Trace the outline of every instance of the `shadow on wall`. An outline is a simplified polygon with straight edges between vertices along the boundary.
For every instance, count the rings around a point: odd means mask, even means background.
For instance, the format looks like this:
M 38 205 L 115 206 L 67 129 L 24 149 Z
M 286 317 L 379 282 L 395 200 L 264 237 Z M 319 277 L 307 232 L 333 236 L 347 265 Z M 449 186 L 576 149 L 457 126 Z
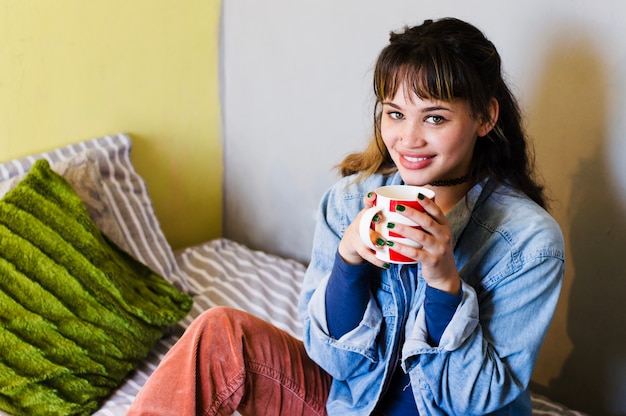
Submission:
M 612 192 L 610 177 L 601 147 L 591 159 L 583 161 L 574 179 L 575 186 L 570 200 L 571 208 L 571 251 L 575 272 L 569 303 L 568 332 L 574 347 L 563 368 L 559 378 L 550 385 L 556 396 L 567 400 L 573 405 L 594 414 L 626 415 L 626 323 L 624 319 L 626 312 L 626 254 L 623 249 L 626 245 L 626 212 Z
M 567 332 L 573 348 L 563 365 L 559 376 L 550 382 L 545 394 L 573 408 L 594 415 L 626 415 L 626 271 L 626 210 L 616 192 L 618 187 L 613 183 L 607 157 L 607 136 L 610 78 L 593 45 L 581 35 L 579 28 L 556 42 L 545 71 L 545 78 L 540 84 L 539 96 L 533 108 L 538 152 L 541 146 L 544 160 L 537 160 L 559 204 L 553 212 L 563 229 L 568 250 L 568 261 L 564 288 L 570 288 L 567 306 Z M 545 348 L 559 348 L 547 344 Z

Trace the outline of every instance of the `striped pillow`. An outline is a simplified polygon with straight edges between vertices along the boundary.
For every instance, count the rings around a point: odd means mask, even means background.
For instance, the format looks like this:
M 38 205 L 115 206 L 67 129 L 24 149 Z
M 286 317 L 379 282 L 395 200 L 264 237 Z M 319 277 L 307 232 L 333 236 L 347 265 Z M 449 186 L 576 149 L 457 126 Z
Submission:
M 96 163 L 98 168 L 96 173 L 101 186 L 97 189 L 80 181 L 72 184 L 76 192 L 82 197 L 84 193 L 90 193 L 101 200 L 113 221 L 108 226 L 94 219 L 104 233 L 139 260 L 163 276 L 182 290 L 187 291 L 188 287 L 178 267 L 171 248 L 162 231 L 155 215 L 145 182 L 136 171 L 129 158 L 132 145 L 130 137 L 125 133 L 93 139 L 61 147 L 51 151 L 5 162 L 0 164 L 0 181 L 5 181 L 17 177 L 24 177 L 36 160 L 44 158 L 49 162 L 53 170 L 58 171 L 56 164 L 70 164 L 66 172 L 84 168 L 81 159 L 86 159 L 88 163 Z M 75 189 L 86 185 L 90 189 Z M 66 178 L 70 173 L 60 173 Z M 113 234 L 119 235 L 118 240 Z

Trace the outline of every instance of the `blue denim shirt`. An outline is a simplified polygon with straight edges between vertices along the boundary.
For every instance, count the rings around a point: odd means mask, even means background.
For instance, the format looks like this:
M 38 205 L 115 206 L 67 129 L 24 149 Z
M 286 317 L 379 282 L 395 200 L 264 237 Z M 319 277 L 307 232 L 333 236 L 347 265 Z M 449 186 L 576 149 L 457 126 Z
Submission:
M 530 398 L 527 389 L 537 356 L 553 315 L 559 295 L 564 269 L 564 244 L 559 226 L 548 213 L 524 195 L 492 180 L 486 180 L 476 185 L 447 215 L 452 227 L 457 268 L 462 279 L 462 300 L 436 347 L 428 345 L 423 305 L 426 283 L 421 276 L 419 265 L 393 265 L 371 281 L 371 295 L 362 320 L 358 326 L 338 339 L 330 337 L 326 321 L 325 292 L 339 242 L 346 229 L 363 207 L 363 196 L 381 185 L 403 183 L 398 174 L 387 178 L 377 174 L 357 183 L 354 176 L 344 178 L 331 188 L 322 199 L 316 226 L 311 262 L 306 272 L 298 311 L 304 328 L 303 340 L 309 355 L 334 378 L 326 408 L 330 415 L 370 415 L 398 364 L 410 375 L 411 385 L 420 415 L 438 415 L 531 414 Z

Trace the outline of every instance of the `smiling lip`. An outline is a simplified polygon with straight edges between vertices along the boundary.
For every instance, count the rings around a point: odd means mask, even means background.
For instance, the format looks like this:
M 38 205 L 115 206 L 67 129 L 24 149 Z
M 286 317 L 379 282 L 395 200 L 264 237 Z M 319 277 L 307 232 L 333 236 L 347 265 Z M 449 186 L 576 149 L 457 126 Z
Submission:
M 407 169 L 421 169 L 426 167 L 430 165 L 434 159 L 434 156 L 420 155 L 406 155 L 402 154 L 401 157 L 401 165 Z

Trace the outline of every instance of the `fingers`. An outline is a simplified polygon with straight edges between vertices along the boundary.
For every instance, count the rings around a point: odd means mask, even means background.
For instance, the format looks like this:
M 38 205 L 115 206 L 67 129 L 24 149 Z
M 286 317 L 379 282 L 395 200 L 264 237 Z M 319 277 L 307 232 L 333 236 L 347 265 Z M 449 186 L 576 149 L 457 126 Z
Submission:
M 366 246 L 360 239 L 360 237 L 355 238 L 351 236 L 350 227 L 349 227 L 339 245 L 339 255 L 349 264 L 359 264 L 366 261 L 378 267 L 385 268 L 389 268 L 389 265 L 376 257 L 376 251 Z M 386 242 L 380 234 L 372 230 L 370 233 L 370 237 L 374 245 L 379 248 L 383 248 Z
M 360 246 L 359 253 L 363 259 L 379 267 L 388 268 L 389 266 L 387 263 L 381 260 L 376 257 L 376 251 L 365 245 L 361 242 Z M 377 249 L 381 249 L 385 247 L 387 243 L 386 239 L 378 232 L 370 228 L 369 233 L 369 237 L 370 241 Z M 372 222 L 377 223 L 382 221 L 382 213 L 377 213 L 372 220 Z
M 431 199 L 421 194 L 418 197 L 418 199 L 420 204 L 424 210 L 424 212 L 436 221 L 441 224 L 448 222 L 445 215 L 438 205 Z M 418 213 L 420 211 L 414 210 Z
M 398 224 L 389 224 L 389 228 L 395 227 L 394 232 L 416 243 L 417 247 L 387 240 L 377 231 L 369 230 L 370 241 L 375 248 L 374 250 L 362 241 L 360 236 L 366 232 L 367 228 L 361 224 L 362 231 L 358 229 L 364 212 L 375 205 L 377 196 L 375 192 L 370 192 L 363 197 L 364 209 L 347 229 L 339 246 L 339 253 L 346 262 L 356 264 L 366 261 L 380 267 L 390 267 L 386 263 L 376 257 L 376 249 L 382 249 L 387 245 L 394 246 L 394 250 L 408 257 L 413 258 L 420 262 L 430 259 L 429 264 L 437 257 L 445 253 L 451 240 L 450 228 L 447 219 L 437 204 L 421 194 L 419 198 L 420 205 L 424 208 L 423 212 L 408 206 L 404 207 L 404 212 L 398 212 L 420 226 L 417 229 L 408 225 Z M 384 221 L 381 211 L 372 218 L 373 223 Z
M 392 249 L 403 256 L 413 259 L 419 263 L 423 262 L 424 258 L 427 253 L 423 251 L 422 245 L 417 247 L 405 244 L 395 241 L 389 241 L 387 244 L 389 245 L 390 249 Z
M 414 258 L 419 261 L 433 260 L 443 255 L 452 248 L 452 239 L 451 228 L 445 215 L 436 203 L 427 197 L 422 197 L 419 201 L 425 211 L 422 211 L 406 206 L 404 210 L 401 214 L 415 223 L 418 227 L 399 223 L 391 225 L 396 233 L 418 244 L 418 248 L 406 245 L 399 245 L 395 250 L 408 257 Z
M 368 262 L 380 268 L 389 268 L 389 264 L 379 259 L 376 255 L 376 251 L 369 248 L 365 246 L 362 246 L 362 250 L 360 253 L 363 259 Z
M 366 261 L 380 267 L 389 267 L 387 264 L 376 257 L 376 251 L 366 245 L 361 238 L 361 232 L 367 232 L 369 224 L 365 228 L 363 225 L 364 231 L 360 230 L 364 214 L 367 214 L 368 223 L 370 219 L 374 223 L 382 221 L 382 214 L 373 212 L 367 213 L 375 204 L 376 195 L 373 191 L 363 197 L 365 207 L 353 222 L 348 227 L 339 245 L 339 253 L 343 260 L 350 264 L 359 264 Z M 373 246 L 377 248 L 382 248 L 386 243 L 385 239 L 376 231 L 369 229 L 369 237 Z
M 374 192 L 370 192 L 364 196 L 364 202 L 365 208 L 368 208 L 373 207 L 376 201 L 376 193 Z
M 439 235 L 438 231 L 449 229 L 448 221 L 444 213 L 434 201 L 424 196 L 418 201 L 424 210 L 423 212 L 405 205 L 401 214 L 415 223 L 424 231 L 432 235 Z

